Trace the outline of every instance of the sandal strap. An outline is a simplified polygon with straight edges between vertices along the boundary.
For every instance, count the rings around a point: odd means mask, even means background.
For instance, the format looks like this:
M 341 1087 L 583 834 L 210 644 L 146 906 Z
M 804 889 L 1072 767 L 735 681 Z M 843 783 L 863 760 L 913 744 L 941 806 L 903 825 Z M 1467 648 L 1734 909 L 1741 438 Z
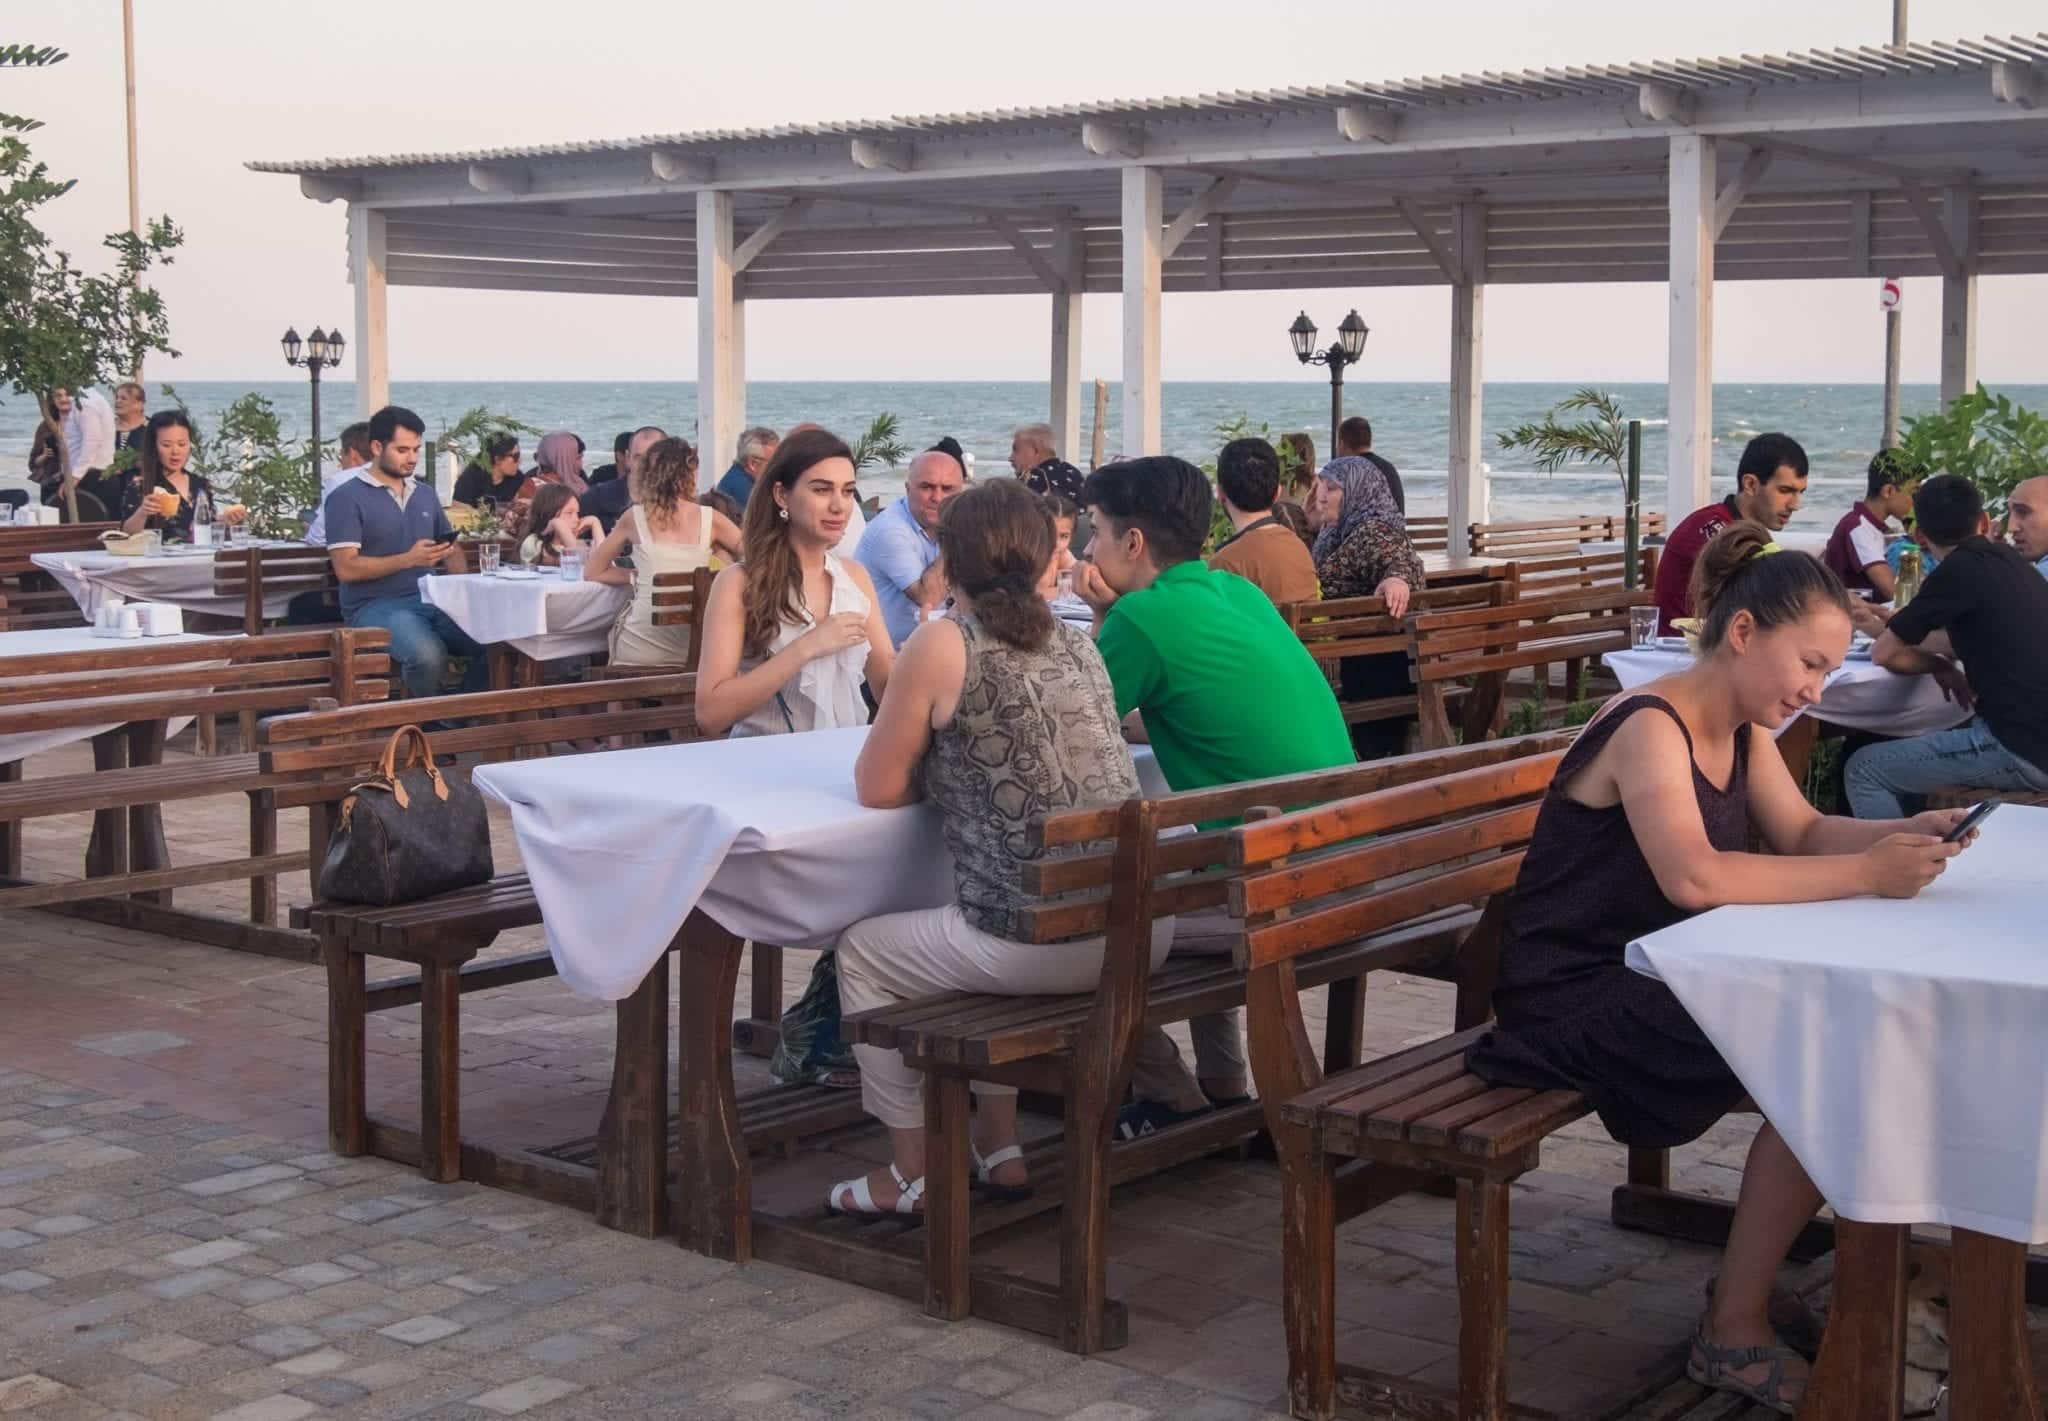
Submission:
M 1024 1158 L 1024 1151 L 1021 1145 L 1012 1145 L 994 1151 L 986 1157 L 982 1157 L 978 1151 L 974 1151 L 974 1162 L 978 1170 L 984 1178 L 996 1168 L 1006 1163 Z
M 916 1206 L 925 1191 L 925 1179 L 922 1175 L 915 1181 L 907 1181 L 893 1161 L 890 1165 L 890 1173 L 899 1190 L 899 1198 L 894 1211 L 900 1214 L 911 1214 L 916 1212 Z

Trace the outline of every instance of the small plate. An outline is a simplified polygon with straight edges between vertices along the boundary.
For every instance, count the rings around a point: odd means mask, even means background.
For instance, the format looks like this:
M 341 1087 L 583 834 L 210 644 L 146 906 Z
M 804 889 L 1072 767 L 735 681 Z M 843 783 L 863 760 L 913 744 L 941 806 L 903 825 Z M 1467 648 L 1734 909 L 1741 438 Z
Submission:
M 494 575 L 500 579 L 517 581 L 532 580 L 539 580 L 540 575 L 537 571 L 521 568 L 501 568 Z

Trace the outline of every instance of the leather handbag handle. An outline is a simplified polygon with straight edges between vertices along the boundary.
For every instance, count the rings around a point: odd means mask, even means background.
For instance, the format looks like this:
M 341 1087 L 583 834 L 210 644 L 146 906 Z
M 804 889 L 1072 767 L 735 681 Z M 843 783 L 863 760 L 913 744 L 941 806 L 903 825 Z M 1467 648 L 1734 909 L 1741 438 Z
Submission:
M 408 724 L 395 731 L 388 742 L 378 768 L 381 778 L 391 786 L 396 801 L 402 809 L 408 806 L 408 798 L 398 779 L 404 769 L 421 768 L 428 774 L 437 798 L 445 802 L 448 797 L 447 785 L 434 761 L 430 742 L 424 730 L 417 724 Z M 401 747 L 406 751 L 404 764 L 398 763 Z

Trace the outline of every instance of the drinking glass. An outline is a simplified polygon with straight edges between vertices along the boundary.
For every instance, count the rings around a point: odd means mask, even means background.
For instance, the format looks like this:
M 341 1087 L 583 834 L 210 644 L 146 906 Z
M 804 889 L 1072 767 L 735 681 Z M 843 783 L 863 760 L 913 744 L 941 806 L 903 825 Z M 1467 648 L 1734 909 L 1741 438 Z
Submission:
M 583 577 L 583 571 L 586 555 L 580 547 L 572 547 L 563 549 L 559 556 L 559 567 L 561 580 L 565 582 L 580 582 Z
M 500 567 L 501 546 L 496 540 L 487 540 L 478 545 L 480 571 L 486 574 L 496 573 Z
M 1638 606 L 1629 608 L 1630 617 L 1631 643 L 1633 647 L 1640 648 L 1654 645 L 1656 638 L 1659 619 L 1659 609 L 1654 606 Z

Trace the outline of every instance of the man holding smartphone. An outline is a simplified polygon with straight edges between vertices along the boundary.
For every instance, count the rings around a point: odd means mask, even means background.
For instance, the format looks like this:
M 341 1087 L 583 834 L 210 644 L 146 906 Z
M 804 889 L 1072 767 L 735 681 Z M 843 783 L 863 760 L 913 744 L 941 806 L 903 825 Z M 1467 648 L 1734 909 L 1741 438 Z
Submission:
M 416 413 L 388 405 L 369 420 L 370 462 L 329 494 L 324 504 L 326 544 L 340 584 L 341 612 L 348 625 L 387 628 L 408 698 L 438 696 L 451 654 L 468 658 L 459 693 L 479 692 L 489 688 L 488 661 L 483 649 L 439 609 L 422 601 L 417 585 L 436 565 L 456 573 L 466 571 L 466 561 L 434 489 L 412 478 L 422 449 L 424 424 Z

